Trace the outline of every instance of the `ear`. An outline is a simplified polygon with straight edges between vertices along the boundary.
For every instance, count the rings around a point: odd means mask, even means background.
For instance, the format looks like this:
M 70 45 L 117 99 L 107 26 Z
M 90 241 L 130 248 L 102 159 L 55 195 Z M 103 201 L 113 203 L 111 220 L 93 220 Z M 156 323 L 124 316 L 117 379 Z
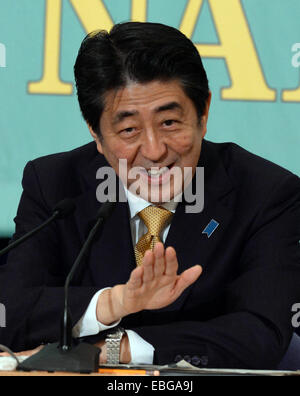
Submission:
M 98 149 L 99 153 L 103 154 L 103 150 L 102 145 L 100 141 L 99 136 L 93 131 L 92 127 L 88 124 L 87 125 L 89 130 L 92 137 L 95 141 L 97 146 L 97 151 Z
M 201 120 L 202 124 L 201 126 L 202 132 L 202 138 L 204 138 L 206 134 L 207 130 L 207 125 L 209 112 L 211 101 L 212 95 L 211 91 L 209 91 L 209 95 L 207 101 L 206 100 L 206 105 L 204 113 Z

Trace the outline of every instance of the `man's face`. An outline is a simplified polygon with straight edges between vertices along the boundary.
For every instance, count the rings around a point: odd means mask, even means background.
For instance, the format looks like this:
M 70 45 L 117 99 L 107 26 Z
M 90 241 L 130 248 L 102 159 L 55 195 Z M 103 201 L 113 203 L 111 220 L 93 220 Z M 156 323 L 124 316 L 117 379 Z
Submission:
M 149 202 L 158 203 L 166 202 L 183 191 L 184 177 L 184 168 L 191 167 L 193 176 L 200 156 L 202 140 L 206 132 L 206 128 L 210 97 L 208 101 L 206 111 L 200 123 L 193 103 L 184 92 L 178 81 L 165 82 L 155 81 L 146 84 L 132 83 L 117 91 L 107 92 L 105 99 L 105 108 L 100 120 L 101 140 L 90 130 L 97 143 L 98 151 L 104 155 L 107 160 L 125 184 L 126 187 Z M 119 169 L 119 159 L 127 160 L 127 171 L 124 179 L 124 170 Z M 139 187 L 136 193 L 130 189 L 137 187 L 137 180 Z M 136 170 L 138 175 L 131 176 Z M 166 190 L 170 192 L 166 195 Z

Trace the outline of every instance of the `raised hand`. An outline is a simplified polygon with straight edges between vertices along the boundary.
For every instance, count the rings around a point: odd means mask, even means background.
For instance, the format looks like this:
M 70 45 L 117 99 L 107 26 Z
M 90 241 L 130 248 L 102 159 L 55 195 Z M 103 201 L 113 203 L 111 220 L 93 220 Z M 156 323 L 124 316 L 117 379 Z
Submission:
M 178 263 L 175 250 L 171 247 L 164 249 L 163 243 L 157 243 L 153 251 L 147 251 L 143 260 L 143 265 L 132 271 L 129 281 L 124 285 L 118 285 L 108 291 L 106 296 L 98 302 L 99 308 L 98 320 L 104 324 L 109 324 L 127 315 L 147 309 L 157 309 L 165 307 L 171 304 L 181 295 L 184 290 L 197 280 L 202 271 L 202 267 L 198 265 L 193 266 L 179 275 L 177 274 L 178 268 Z M 104 309 L 104 298 L 106 298 L 106 307 L 109 309 Z

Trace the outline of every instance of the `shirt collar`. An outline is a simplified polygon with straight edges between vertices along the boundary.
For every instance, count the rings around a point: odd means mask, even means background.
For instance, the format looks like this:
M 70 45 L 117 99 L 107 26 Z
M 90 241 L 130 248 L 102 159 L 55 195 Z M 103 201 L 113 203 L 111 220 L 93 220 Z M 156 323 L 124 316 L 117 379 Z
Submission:
M 144 209 L 149 206 L 155 206 L 155 205 L 137 196 L 132 193 L 124 186 L 124 188 L 128 203 L 130 212 L 130 218 L 133 219 L 138 213 Z M 174 201 L 174 197 L 171 201 L 161 204 L 160 205 L 160 206 L 172 212 L 173 213 L 175 213 L 178 204 L 179 203 Z

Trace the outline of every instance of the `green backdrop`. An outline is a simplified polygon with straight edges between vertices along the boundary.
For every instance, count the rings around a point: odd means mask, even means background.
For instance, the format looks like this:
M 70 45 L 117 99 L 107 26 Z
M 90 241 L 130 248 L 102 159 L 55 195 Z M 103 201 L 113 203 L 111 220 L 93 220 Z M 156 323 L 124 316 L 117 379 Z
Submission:
M 0 48 L 0 236 L 10 236 L 14 228 L 13 222 L 21 192 L 22 171 L 27 161 L 43 155 L 72 149 L 90 141 L 90 136 L 80 114 L 75 93 L 73 87 L 73 66 L 79 46 L 86 32 L 98 28 L 107 28 L 113 23 L 135 20 L 160 22 L 179 28 L 197 44 L 204 61 L 213 95 L 207 139 L 218 142 L 232 141 L 300 175 L 299 146 L 300 142 L 299 123 L 300 98 L 299 75 L 300 58 L 296 43 L 300 41 L 300 0 L 113 0 L 0 0 Z

